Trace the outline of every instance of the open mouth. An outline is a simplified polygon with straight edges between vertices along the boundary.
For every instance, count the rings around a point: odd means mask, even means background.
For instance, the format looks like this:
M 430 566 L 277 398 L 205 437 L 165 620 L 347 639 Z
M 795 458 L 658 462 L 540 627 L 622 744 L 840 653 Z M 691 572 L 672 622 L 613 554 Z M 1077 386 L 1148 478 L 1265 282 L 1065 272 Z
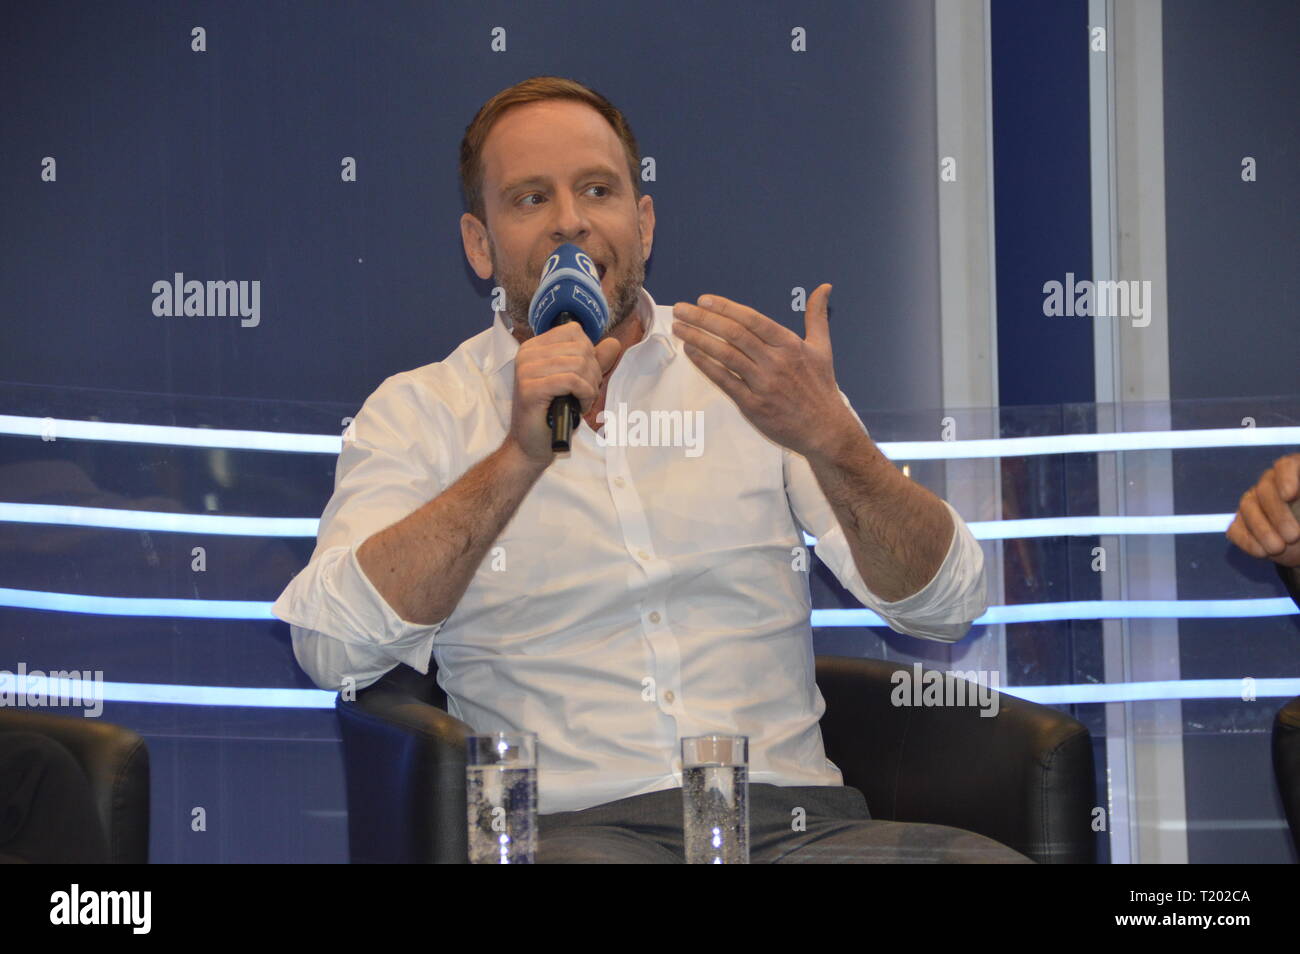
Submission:
M 599 279 L 603 280 L 606 273 L 606 265 L 597 262 L 596 266 L 598 274 Z

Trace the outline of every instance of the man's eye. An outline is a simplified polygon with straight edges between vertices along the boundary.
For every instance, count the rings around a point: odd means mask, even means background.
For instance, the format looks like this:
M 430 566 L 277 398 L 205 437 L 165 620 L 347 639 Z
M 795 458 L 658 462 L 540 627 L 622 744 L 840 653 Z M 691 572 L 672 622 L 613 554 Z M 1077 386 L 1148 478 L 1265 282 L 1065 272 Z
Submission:
M 518 201 L 519 204 L 530 205 L 534 205 L 535 203 L 528 202 L 529 199 L 542 199 L 541 195 L 536 193 L 532 193 L 521 197 Z
M 600 190 L 602 198 L 610 194 L 610 189 L 606 186 L 600 185 L 590 186 L 588 191 L 595 190 Z

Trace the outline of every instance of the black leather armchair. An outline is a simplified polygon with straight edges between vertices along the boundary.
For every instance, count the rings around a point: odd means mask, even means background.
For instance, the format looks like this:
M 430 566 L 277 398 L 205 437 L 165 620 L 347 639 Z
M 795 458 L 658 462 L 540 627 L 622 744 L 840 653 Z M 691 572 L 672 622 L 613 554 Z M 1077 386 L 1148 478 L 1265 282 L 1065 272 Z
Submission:
M 1300 858 L 1300 696 L 1286 703 L 1275 715 L 1272 733 L 1272 755 L 1275 775 L 1296 853 Z
M 845 783 L 864 792 L 872 818 L 948 825 L 986 835 L 1041 863 L 1095 862 L 1095 835 L 1090 826 L 1096 791 L 1090 733 L 1081 723 L 1053 709 L 999 693 L 999 715 L 983 718 L 975 707 L 897 707 L 891 704 L 892 676 L 902 664 L 866 659 L 818 656 L 817 681 L 828 707 L 820 723 L 827 755 L 842 771 Z M 425 677 L 402 664 L 349 702 L 336 702 L 345 750 L 351 861 L 466 863 L 465 736 L 473 730 L 445 712 L 446 700 L 433 670 Z
M 62 744 L 85 772 L 106 835 L 111 863 L 148 863 L 150 805 L 150 774 L 148 750 L 143 738 L 130 729 L 92 718 L 68 717 L 13 708 L 0 708 L 0 732 L 22 731 L 41 734 Z
M 1272 753 L 1275 776 L 1297 855 L 1300 859 L 1300 696 L 1286 703 L 1275 716 L 1272 732 Z M 1276 563 L 1276 569 L 1293 601 L 1300 607 L 1300 567 L 1285 567 Z

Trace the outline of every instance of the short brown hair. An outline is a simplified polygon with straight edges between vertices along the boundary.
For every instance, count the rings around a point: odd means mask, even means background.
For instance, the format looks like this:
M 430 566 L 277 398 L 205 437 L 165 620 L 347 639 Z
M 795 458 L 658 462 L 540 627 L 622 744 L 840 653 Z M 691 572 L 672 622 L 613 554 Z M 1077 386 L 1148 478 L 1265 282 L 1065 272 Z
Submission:
M 554 99 L 576 100 L 592 107 L 607 120 L 623 144 L 635 201 L 640 199 L 640 156 L 635 137 L 623 114 L 601 94 L 573 80 L 552 76 L 536 76 L 516 84 L 496 94 L 483 105 L 467 128 L 460 147 L 460 179 L 467 207 L 472 214 L 486 225 L 485 204 L 483 194 L 484 169 L 482 159 L 483 146 L 492 127 L 504 112 L 512 107 L 528 103 Z

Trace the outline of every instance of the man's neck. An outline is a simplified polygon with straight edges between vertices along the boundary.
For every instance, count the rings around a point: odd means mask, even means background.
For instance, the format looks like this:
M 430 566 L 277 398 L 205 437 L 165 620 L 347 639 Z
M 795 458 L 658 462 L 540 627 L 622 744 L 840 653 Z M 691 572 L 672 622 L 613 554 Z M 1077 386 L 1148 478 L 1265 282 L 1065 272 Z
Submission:
M 607 335 L 619 341 L 624 352 L 629 348 L 638 343 L 644 336 L 645 331 L 638 308 L 634 308 L 632 312 Z

